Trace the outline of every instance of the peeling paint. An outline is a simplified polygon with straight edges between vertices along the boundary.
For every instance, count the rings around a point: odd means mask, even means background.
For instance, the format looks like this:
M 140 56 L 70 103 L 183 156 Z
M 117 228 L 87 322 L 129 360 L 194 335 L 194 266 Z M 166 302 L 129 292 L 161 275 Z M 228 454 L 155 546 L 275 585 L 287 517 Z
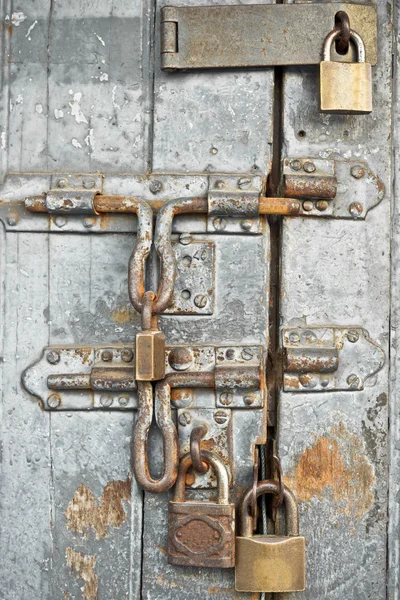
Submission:
M 103 45 L 101 46 L 105 46 L 105 43 L 103 39 L 95 32 L 93 32 L 93 33 L 100 42 Z
M 124 307 L 112 311 L 111 317 L 114 322 L 121 323 L 126 323 L 130 321 L 131 321 L 134 310 L 132 307 L 128 306 L 122 306 Z
M 42 114 L 43 112 L 43 108 L 42 104 L 39 103 L 35 105 L 35 110 L 38 114 Z
M 23 12 L 13 12 L 11 18 L 11 23 L 16 27 L 18 27 L 21 23 L 25 21 L 27 17 Z
M 29 28 L 25 36 L 26 39 L 27 37 L 30 42 L 31 38 L 30 35 L 33 30 L 38 22 L 36 19 L 31 26 Z
M 312 447 L 306 449 L 297 461 L 293 474 L 285 478 L 285 482 L 295 493 L 300 501 L 308 502 L 315 497 L 326 497 L 337 504 L 337 512 L 353 519 L 360 519 L 372 508 L 374 497 L 375 476 L 373 467 L 366 454 L 363 440 L 353 433 L 349 432 L 342 422 L 330 428 L 326 434 L 317 438 Z
M 81 149 L 83 148 L 81 144 L 80 143 L 76 138 L 72 138 L 71 142 L 74 147 L 77 148 Z
M 87 535 L 90 529 L 94 530 L 97 539 L 107 536 L 107 527 L 119 528 L 126 519 L 127 515 L 123 507 L 123 501 L 130 503 L 131 495 L 131 478 L 130 476 L 124 481 L 113 481 L 108 483 L 105 487 L 99 504 L 91 490 L 83 484 L 79 486 L 68 506 L 65 512 L 67 520 L 67 527 L 74 531 Z
M 70 567 L 77 579 L 82 579 L 85 583 L 83 587 L 83 600 L 98 600 L 98 578 L 94 571 L 94 568 L 96 564 L 96 557 L 87 555 L 76 551 L 69 547 L 66 547 L 66 553 L 67 565 Z
M 1 140 L 1 149 L 4 150 L 6 149 L 6 133 L 4 130 L 1 134 L 0 138 Z
M 57 120 L 62 118 L 64 117 L 64 113 L 63 110 L 59 109 L 54 109 L 54 113 L 55 117 Z
M 85 123 L 87 124 L 88 122 L 82 111 L 80 104 L 80 102 L 82 98 L 82 93 L 78 92 L 73 95 L 73 99 L 69 101 L 69 104 L 71 108 L 71 115 L 74 116 L 77 123 Z

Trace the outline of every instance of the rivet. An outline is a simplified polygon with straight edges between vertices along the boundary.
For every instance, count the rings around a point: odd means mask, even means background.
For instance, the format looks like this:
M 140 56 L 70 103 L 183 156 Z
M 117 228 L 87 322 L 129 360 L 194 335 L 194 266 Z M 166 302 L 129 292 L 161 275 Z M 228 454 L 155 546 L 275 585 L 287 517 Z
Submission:
M 247 231 L 251 230 L 251 229 L 253 225 L 253 221 L 249 219 L 244 220 L 240 221 L 240 226 L 242 230 Z
M 187 348 L 181 347 L 173 348 L 169 354 L 168 361 L 171 367 L 176 371 L 184 371 L 188 369 L 191 365 L 193 361 L 193 355 L 191 351 Z
M 226 424 L 229 418 L 226 412 L 225 412 L 221 410 L 220 411 L 216 411 L 213 416 L 216 423 L 222 425 Z
M 232 348 L 230 348 L 226 350 L 225 355 L 228 360 L 233 360 L 235 357 L 235 350 Z
M 304 201 L 302 206 L 304 210 L 308 212 L 312 210 L 314 208 L 314 204 L 312 201 L 308 200 Z
M 95 185 L 95 181 L 91 179 L 84 179 L 83 182 L 83 187 L 86 189 L 92 189 Z
M 250 393 L 246 395 L 245 395 L 243 399 L 243 401 L 246 406 L 250 406 L 254 403 L 256 399 L 256 395 L 254 393 Z
M 157 180 L 152 180 L 149 186 L 149 188 L 151 193 L 156 194 L 161 191 L 162 187 L 162 185 L 161 181 Z
M 67 222 L 67 220 L 65 217 L 59 216 L 57 217 L 56 217 L 54 222 L 57 227 L 61 228 L 65 226 Z
M 104 350 L 101 355 L 102 360 L 106 362 L 112 361 L 113 357 L 113 354 L 111 350 Z
M 309 388 L 311 389 L 315 387 L 316 385 L 316 383 L 314 379 L 309 375 L 304 375 L 304 374 L 299 376 L 299 381 L 301 385 L 305 388 Z
M 123 349 L 121 352 L 121 357 L 123 362 L 128 363 L 132 361 L 133 359 L 133 351 L 129 349 Z
M 216 155 L 218 153 L 218 149 L 217 148 L 212 146 L 210 149 L 210 153 L 213 155 Z
M 358 376 L 355 374 L 350 374 L 347 378 L 347 384 L 352 388 L 358 388 L 360 384 L 360 380 Z
M 232 404 L 233 400 L 233 396 L 232 392 L 222 392 L 220 395 L 220 403 L 225 406 Z
M 18 218 L 14 215 L 10 215 L 7 217 L 7 221 L 8 225 L 13 226 L 15 226 L 17 223 Z
M 118 398 L 118 402 L 120 406 L 127 406 L 129 401 L 129 398 L 125 396 L 122 396 Z
M 93 227 L 95 225 L 96 221 L 96 219 L 89 217 L 83 219 L 83 226 L 88 229 Z
M 55 394 L 51 394 L 48 399 L 47 402 L 48 406 L 51 408 L 56 408 L 60 405 L 61 401 L 61 399 L 59 395 Z
M 302 163 L 299 159 L 295 159 L 291 161 L 290 164 L 291 169 L 297 171 L 301 169 L 302 167 Z
M 60 179 L 58 182 L 58 187 L 61 188 L 65 188 L 67 185 L 67 180 L 65 179 Z
M 329 383 L 329 379 L 327 378 L 322 378 L 320 382 L 322 387 L 327 387 Z
M 310 161 L 306 161 L 303 165 L 304 172 L 311 173 L 315 172 L 316 168 L 315 164 L 314 163 Z
M 243 177 L 238 180 L 238 185 L 239 189 L 246 189 L 250 188 L 252 181 L 251 179 L 246 177 Z
M 213 225 L 214 229 L 218 231 L 222 231 L 226 228 L 227 222 L 225 218 L 221 217 L 217 217 L 213 219 Z
M 291 332 L 289 336 L 289 341 L 292 343 L 298 343 L 300 341 L 300 337 L 298 333 L 296 332 Z
M 225 182 L 221 180 L 217 180 L 214 185 L 215 188 L 218 189 L 223 189 L 225 186 Z
M 192 237 L 190 233 L 182 233 L 179 237 L 179 242 L 183 245 L 187 245 L 191 243 L 192 239 Z
M 316 335 L 311 331 L 309 330 L 307 330 L 302 333 L 302 338 L 306 343 L 311 344 L 315 343 L 317 339 Z
M 241 353 L 241 357 L 245 360 L 248 361 L 252 359 L 254 355 L 253 351 L 249 348 L 244 348 Z
M 317 210 L 321 211 L 321 212 L 326 210 L 327 209 L 329 205 L 327 201 L 325 200 L 320 200 L 316 202 L 316 206 Z
M 346 334 L 346 338 L 352 343 L 356 343 L 359 339 L 359 333 L 355 330 L 349 330 Z
M 100 403 L 103 407 L 107 407 L 111 406 L 113 402 L 113 398 L 111 395 L 103 394 L 100 398 Z
M 360 216 L 363 211 L 363 207 L 361 203 L 357 202 L 353 202 L 349 207 L 349 213 L 353 216 L 355 217 Z
M 57 364 L 60 360 L 60 353 L 57 351 L 51 350 L 53 351 L 49 351 L 46 356 L 47 360 L 50 364 Z
M 197 294 L 194 298 L 194 304 L 199 308 L 205 308 L 208 302 L 208 296 L 204 294 Z
M 183 426 L 189 425 L 191 423 L 192 419 L 191 415 L 188 412 L 184 412 L 180 414 L 179 419 L 179 423 Z
M 359 179 L 361 179 L 365 174 L 365 170 L 362 166 L 358 165 L 351 167 L 351 174 L 354 178 Z

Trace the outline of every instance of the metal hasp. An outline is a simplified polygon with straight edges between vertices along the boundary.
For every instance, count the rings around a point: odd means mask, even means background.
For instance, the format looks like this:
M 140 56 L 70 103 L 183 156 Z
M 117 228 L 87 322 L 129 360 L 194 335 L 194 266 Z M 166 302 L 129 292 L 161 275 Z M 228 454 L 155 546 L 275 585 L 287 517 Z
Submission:
M 386 359 L 384 351 L 380 346 L 370 339 L 368 332 L 360 326 L 350 327 L 321 326 L 317 327 L 296 327 L 283 329 L 283 391 L 292 392 L 353 391 L 363 390 L 367 380 L 375 375 L 383 366 Z
M 361 36 L 365 45 L 367 62 L 373 65 L 377 63 L 377 24 L 376 7 L 371 4 L 330 3 L 321 3 L 217 6 L 177 7 L 163 7 L 161 11 L 161 65 L 164 70 L 179 70 L 240 67 L 263 67 L 293 65 L 312 65 L 320 63 L 322 46 L 325 38 L 335 26 L 335 15 L 342 10 L 346 11 L 350 19 L 352 28 Z M 353 52 L 349 52 L 346 56 L 339 58 L 348 62 L 353 61 Z

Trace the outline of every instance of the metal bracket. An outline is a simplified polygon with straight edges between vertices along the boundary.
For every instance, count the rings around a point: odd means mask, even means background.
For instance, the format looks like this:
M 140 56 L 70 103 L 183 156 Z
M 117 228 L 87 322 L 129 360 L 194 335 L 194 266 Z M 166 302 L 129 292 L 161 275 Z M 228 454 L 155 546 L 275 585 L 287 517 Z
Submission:
M 367 161 L 311 158 L 297 157 L 284 158 L 283 165 L 283 187 L 285 197 L 304 200 L 299 214 L 314 217 L 353 219 L 364 219 L 369 211 L 380 203 L 385 193 L 384 183 L 370 170 Z
M 264 185 L 263 178 L 259 176 L 250 177 L 244 176 L 239 177 L 235 176 L 209 176 L 208 206 L 207 231 L 215 233 L 238 233 L 257 234 L 261 233 L 261 221 L 258 208 L 260 196 Z
M 320 3 L 307 3 L 217 6 L 163 7 L 161 11 L 161 65 L 163 70 L 181 70 L 215 68 L 248 67 L 265 67 L 291 65 L 317 65 L 321 60 L 323 41 L 335 25 L 335 15 L 342 10 L 349 15 L 351 26 L 362 38 L 365 45 L 367 62 L 375 66 L 377 60 L 377 24 L 376 7 L 371 4 L 358 4 L 327 2 Z M 339 60 L 354 61 L 353 53 L 349 52 L 346 57 L 339 56 Z
M 383 366 L 386 359 L 384 350 L 377 344 L 371 340 L 367 331 L 360 326 L 350 327 L 321 326 L 319 327 L 306 327 L 284 328 L 283 333 L 283 362 L 284 366 L 283 385 L 284 391 L 294 392 L 354 391 L 363 390 L 366 381 L 378 372 Z
M 40 359 L 23 372 L 23 383 L 26 389 L 40 400 L 42 408 L 46 410 L 88 410 L 99 409 L 124 410 L 137 408 L 137 400 L 134 361 L 134 348 L 124 345 L 90 347 L 72 346 L 45 347 Z M 227 347 L 203 346 L 168 346 L 165 353 L 166 375 L 178 372 L 213 372 L 215 379 L 215 389 L 203 389 L 183 390 L 172 390 L 172 404 L 173 408 L 198 409 L 258 409 L 264 407 L 264 359 L 262 346 L 231 346 Z

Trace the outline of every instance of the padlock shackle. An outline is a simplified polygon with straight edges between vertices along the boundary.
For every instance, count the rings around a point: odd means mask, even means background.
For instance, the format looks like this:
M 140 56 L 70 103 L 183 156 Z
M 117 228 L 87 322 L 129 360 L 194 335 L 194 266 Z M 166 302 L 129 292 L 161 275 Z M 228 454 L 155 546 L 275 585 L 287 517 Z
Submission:
M 325 37 L 323 44 L 323 61 L 327 62 L 331 62 L 331 53 L 333 42 L 341 36 L 341 29 L 334 29 Z M 354 30 L 350 29 L 350 40 L 354 42 L 357 48 L 358 58 L 358 62 L 362 63 L 366 63 L 366 57 L 365 46 L 363 41 L 360 35 Z
M 226 467 L 221 459 L 215 454 L 206 450 L 201 450 L 201 459 L 212 467 L 217 478 L 218 494 L 218 504 L 224 505 L 229 504 L 229 481 Z M 191 455 L 190 452 L 183 456 L 180 462 L 178 476 L 175 486 L 175 490 L 173 500 L 175 502 L 185 502 L 186 474 L 192 463 Z
M 298 505 L 294 495 L 288 487 L 284 486 L 283 499 L 286 518 L 286 526 L 287 536 L 293 537 L 297 537 L 299 533 Z M 252 537 L 253 533 L 252 528 L 252 518 L 249 512 L 250 505 L 253 495 L 253 485 L 246 490 L 239 511 L 240 537 Z M 278 496 L 280 492 L 280 487 L 277 482 L 270 480 L 259 481 L 257 485 L 256 493 L 257 499 L 260 495 L 267 494 L 272 494 Z

